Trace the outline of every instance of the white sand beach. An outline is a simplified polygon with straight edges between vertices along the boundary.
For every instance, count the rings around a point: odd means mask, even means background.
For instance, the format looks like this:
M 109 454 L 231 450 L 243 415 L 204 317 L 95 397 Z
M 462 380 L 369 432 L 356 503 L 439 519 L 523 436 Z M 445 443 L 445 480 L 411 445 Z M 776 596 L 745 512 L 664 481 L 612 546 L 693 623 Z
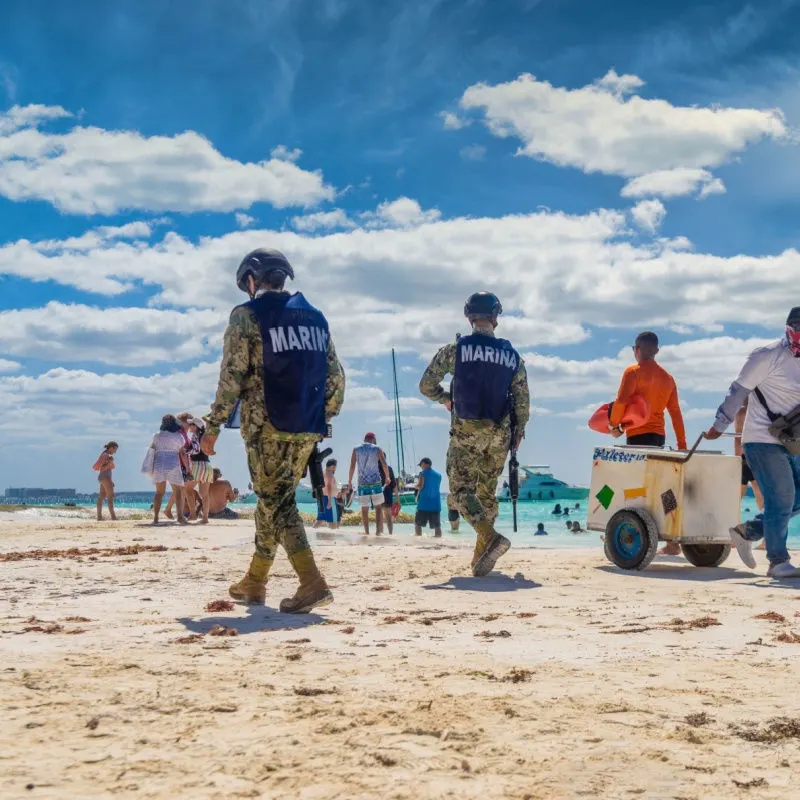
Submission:
M 606 562 L 599 546 L 584 550 L 512 549 L 485 580 L 468 575 L 472 534 L 439 542 L 401 537 L 365 541 L 351 534 L 322 533 L 312 540 L 337 602 L 315 614 L 295 618 L 277 613 L 277 603 L 296 588 L 287 561 L 277 561 L 265 608 L 205 611 L 210 602 L 227 599 L 227 585 L 241 576 L 251 552 L 252 522 L 228 522 L 184 529 L 130 521 L 98 523 L 5 515 L 0 524 L 0 553 L 55 549 L 48 557 L 0 556 L 0 665 L 3 724 L 0 728 L 0 797 L 11 798 L 576 798 L 788 798 L 800 774 L 800 714 L 795 696 L 800 672 L 800 584 L 778 584 L 744 569 L 734 554 L 720 570 L 694 568 L 679 559 L 659 559 L 644 573 L 621 573 Z M 106 555 L 101 550 L 131 545 L 169 549 Z

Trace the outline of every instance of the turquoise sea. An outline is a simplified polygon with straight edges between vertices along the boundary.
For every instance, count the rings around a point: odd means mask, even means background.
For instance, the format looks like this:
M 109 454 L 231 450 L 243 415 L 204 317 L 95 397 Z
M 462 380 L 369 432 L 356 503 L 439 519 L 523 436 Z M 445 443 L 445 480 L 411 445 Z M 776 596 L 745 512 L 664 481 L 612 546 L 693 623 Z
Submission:
M 576 535 L 567 530 L 567 519 L 571 522 L 576 520 L 585 528 L 587 501 L 560 501 L 563 507 L 568 503 L 572 508 L 569 516 L 551 514 L 556 501 L 551 500 L 543 502 L 526 502 L 518 504 L 518 533 L 512 534 L 512 511 L 510 503 L 501 503 L 497 529 L 518 542 L 546 547 L 586 547 L 600 544 L 598 532 L 588 532 Z M 135 509 L 148 513 L 152 500 L 150 493 L 120 493 L 117 508 Z M 455 539 L 468 538 L 473 535 L 472 529 L 462 521 L 460 533 L 450 534 L 446 516 L 446 507 L 443 503 L 442 525 L 445 536 L 451 536 Z M 800 515 L 790 523 L 790 547 L 800 549 Z M 757 512 L 753 498 L 745 498 L 742 503 L 742 519 L 751 518 Z M 254 503 L 231 504 L 231 509 L 252 512 Z M 395 526 L 398 533 L 411 535 L 414 527 L 406 524 Z M 538 522 L 544 523 L 548 536 L 533 536 Z M 298 504 L 301 511 L 316 514 L 316 504 Z M 91 507 L 91 500 L 80 498 L 75 501 L 77 505 Z M 52 499 L 40 505 L 56 505 Z M 414 506 L 404 508 L 404 510 L 413 512 Z M 28 506 L 33 508 L 36 504 L 29 501 Z M 580 508 L 574 509 L 576 502 L 580 503 Z M 344 530 L 355 532 L 350 526 Z M 426 535 L 432 535 L 432 531 L 426 530 Z M 374 533 L 374 522 L 370 530 Z

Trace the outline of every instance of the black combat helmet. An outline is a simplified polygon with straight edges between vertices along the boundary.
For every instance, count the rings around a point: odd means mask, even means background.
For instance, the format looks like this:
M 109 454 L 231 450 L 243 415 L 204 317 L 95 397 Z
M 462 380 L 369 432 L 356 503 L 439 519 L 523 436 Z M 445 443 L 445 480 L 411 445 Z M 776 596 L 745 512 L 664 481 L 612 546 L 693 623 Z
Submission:
M 481 291 L 473 294 L 467 299 L 464 309 L 464 313 L 466 317 L 486 317 L 495 318 L 502 314 L 502 306 L 497 296 L 491 292 Z
M 259 248 L 245 256 L 238 268 L 236 276 L 237 287 L 244 292 L 248 292 L 247 277 L 251 273 L 256 281 L 263 281 L 270 273 L 279 272 L 293 280 L 294 276 L 293 269 L 285 255 L 276 249 L 264 248 Z

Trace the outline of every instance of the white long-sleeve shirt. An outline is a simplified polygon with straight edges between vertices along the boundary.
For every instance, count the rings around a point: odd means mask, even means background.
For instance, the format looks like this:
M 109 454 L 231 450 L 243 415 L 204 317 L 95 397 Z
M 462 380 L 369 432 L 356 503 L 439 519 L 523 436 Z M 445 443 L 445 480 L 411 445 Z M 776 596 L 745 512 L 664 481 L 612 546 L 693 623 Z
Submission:
M 758 386 L 772 412 L 779 415 L 786 414 L 800 404 L 800 358 L 794 357 L 785 339 L 780 339 L 763 347 L 758 348 L 751 353 L 718 411 L 714 427 L 722 431 L 730 425 L 743 402 L 744 397 Z M 742 443 L 776 443 L 776 439 L 768 431 L 771 421 L 764 406 L 755 395 L 751 394 L 742 434 Z

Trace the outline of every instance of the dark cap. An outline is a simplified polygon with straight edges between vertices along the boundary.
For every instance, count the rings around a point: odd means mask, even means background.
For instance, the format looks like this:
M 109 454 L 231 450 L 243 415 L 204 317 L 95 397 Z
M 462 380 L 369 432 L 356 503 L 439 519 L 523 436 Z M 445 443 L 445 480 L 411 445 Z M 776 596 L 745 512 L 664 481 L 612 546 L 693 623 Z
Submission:
M 794 322 L 800 322 L 800 306 L 792 308 L 792 309 L 789 313 L 787 320 L 787 324 Z

